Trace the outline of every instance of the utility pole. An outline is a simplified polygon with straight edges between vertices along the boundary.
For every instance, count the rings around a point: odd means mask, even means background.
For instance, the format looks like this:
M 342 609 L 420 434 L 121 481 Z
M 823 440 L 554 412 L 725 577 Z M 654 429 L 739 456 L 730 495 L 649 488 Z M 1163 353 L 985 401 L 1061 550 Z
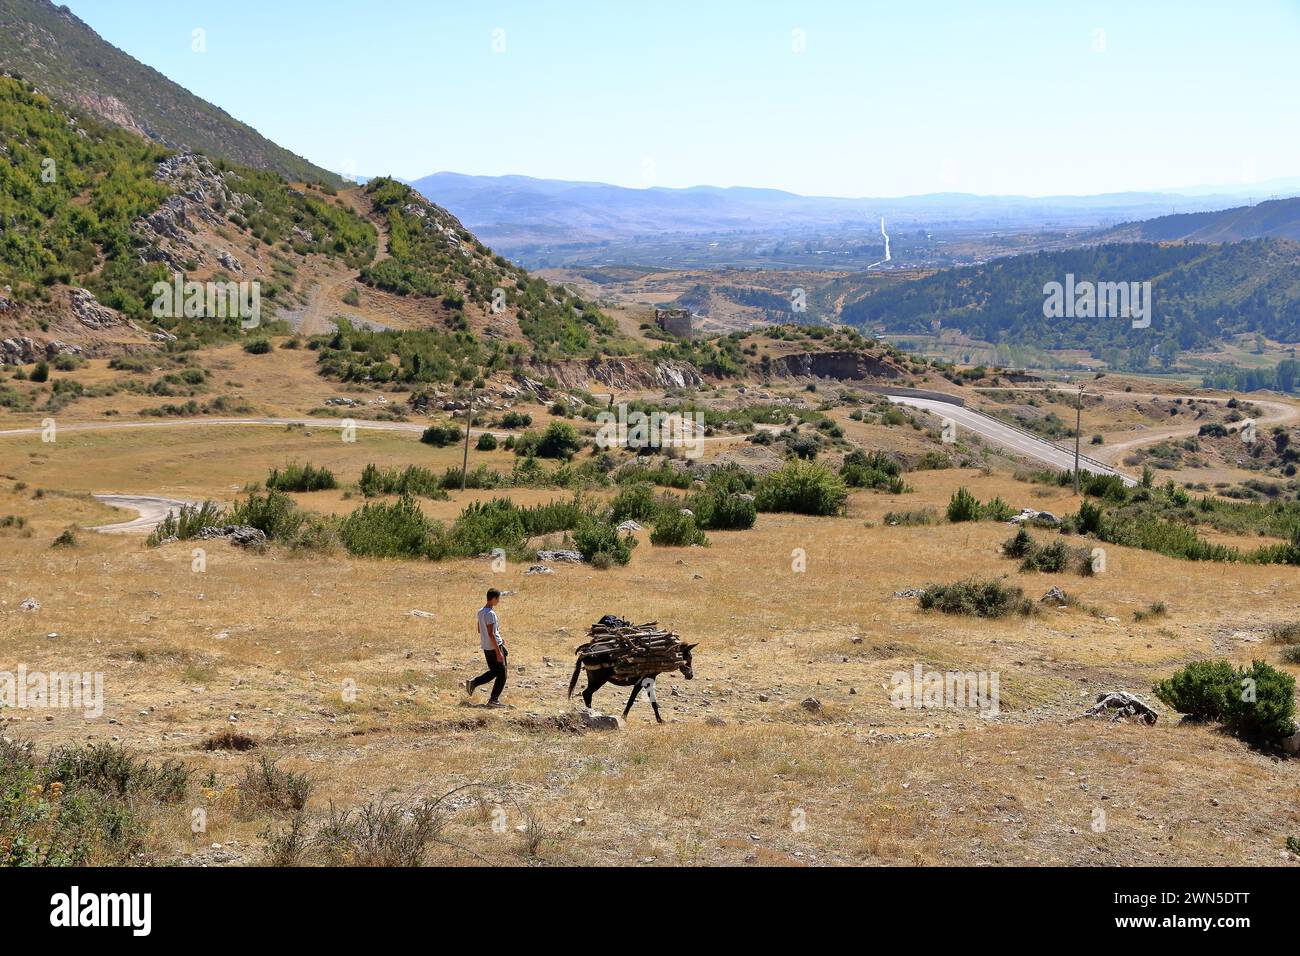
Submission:
M 1074 462 L 1074 493 L 1076 497 L 1080 495 L 1080 450 L 1081 428 L 1081 415 L 1084 390 L 1084 385 L 1079 385 L 1076 408 L 1076 436 Z
M 469 406 L 465 429 L 465 440 L 462 473 L 461 491 L 465 492 L 467 483 L 467 468 L 470 433 L 473 421 L 473 414 L 475 391 L 471 384 Z

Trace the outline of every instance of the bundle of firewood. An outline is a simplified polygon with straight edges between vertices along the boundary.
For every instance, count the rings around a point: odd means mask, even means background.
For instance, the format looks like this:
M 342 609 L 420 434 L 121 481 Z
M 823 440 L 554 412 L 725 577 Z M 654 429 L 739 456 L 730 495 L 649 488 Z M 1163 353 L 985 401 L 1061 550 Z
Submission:
M 607 616 L 591 626 L 588 633 L 589 641 L 577 648 L 575 652 L 587 670 L 612 666 L 615 679 L 633 679 L 655 675 L 678 669 L 686 662 L 685 646 L 676 634 L 662 629 L 654 621 L 638 625 Z

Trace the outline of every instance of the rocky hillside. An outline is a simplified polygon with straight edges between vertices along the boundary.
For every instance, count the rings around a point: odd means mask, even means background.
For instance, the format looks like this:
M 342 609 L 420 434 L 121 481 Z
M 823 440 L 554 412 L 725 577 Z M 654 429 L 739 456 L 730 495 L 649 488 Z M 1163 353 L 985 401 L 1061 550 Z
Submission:
M 291 180 L 343 185 L 342 179 L 275 144 L 214 105 L 203 100 L 107 42 L 64 7 L 45 0 L 0 0 L 0 67 L 31 82 L 44 93 L 82 111 L 171 148 L 187 147 L 242 165 L 275 171 Z

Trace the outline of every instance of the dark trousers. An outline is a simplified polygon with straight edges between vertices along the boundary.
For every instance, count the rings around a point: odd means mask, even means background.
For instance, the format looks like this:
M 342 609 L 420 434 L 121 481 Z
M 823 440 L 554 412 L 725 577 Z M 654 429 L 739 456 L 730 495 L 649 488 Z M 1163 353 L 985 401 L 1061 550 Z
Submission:
M 484 654 L 489 670 L 473 680 L 471 685 L 476 688 L 490 681 L 495 681 L 491 690 L 490 700 L 494 701 L 498 700 L 506 684 L 507 676 L 506 661 L 508 661 L 508 652 L 504 645 L 500 647 L 503 660 L 499 662 L 494 651 L 485 650 Z

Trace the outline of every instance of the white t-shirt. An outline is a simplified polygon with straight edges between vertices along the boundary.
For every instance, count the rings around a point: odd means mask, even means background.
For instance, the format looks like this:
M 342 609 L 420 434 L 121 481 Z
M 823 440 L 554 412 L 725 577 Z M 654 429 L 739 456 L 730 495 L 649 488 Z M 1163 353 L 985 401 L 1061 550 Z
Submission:
M 495 650 L 489 630 L 490 623 L 496 635 L 496 644 L 505 645 L 501 633 L 497 616 L 493 608 L 485 606 L 477 612 L 477 623 L 481 641 L 481 648 L 486 651 Z

